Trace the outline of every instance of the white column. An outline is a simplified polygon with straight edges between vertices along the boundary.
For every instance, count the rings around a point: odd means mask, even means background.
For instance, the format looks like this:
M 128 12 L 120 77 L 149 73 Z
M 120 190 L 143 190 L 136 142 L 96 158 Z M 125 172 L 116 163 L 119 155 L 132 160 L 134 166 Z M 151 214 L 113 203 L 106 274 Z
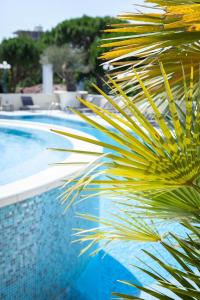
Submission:
M 46 94 L 52 94 L 53 92 L 53 68 L 52 64 L 43 64 L 42 66 L 42 70 L 43 86 L 43 93 Z

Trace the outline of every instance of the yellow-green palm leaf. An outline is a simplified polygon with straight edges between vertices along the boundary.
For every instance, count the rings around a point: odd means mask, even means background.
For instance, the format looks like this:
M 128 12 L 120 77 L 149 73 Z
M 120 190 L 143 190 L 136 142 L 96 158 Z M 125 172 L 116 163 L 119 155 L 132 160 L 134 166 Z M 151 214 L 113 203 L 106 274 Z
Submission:
M 110 77 L 110 81 L 117 88 L 120 99 L 127 108 L 123 111 L 117 103 L 110 97 L 96 87 L 99 92 L 111 103 L 118 113 L 112 113 L 84 100 L 80 99 L 80 101 L 94 112 L 101 119 L 96 121 L 85 115 L 79 112 L 76 112 L 81 118 L 110 137 L 110 143 L 108 143 L 75 135 L 69 132 L 55 131 L 59 134 L 86 141 L 91 144 L 96 144 L 108 149 L 102 159 L 100 153 L 90 153 L 99 159 L 93 163 L 87 171 L 83 168 L 81 180 L 74 177 L 74 185 L 69 186 L 64 196 L 64 200 L 70 199 L 70 196 L 75 195 L 68 203 L 71 204 L 81 192 L 86 197 L 91 197 L 84 194 L 87 193 L 98 193 L 113 197 L 122 202 L 127 200 L 144 199 L 142 202 L 146 208 L 149 200 L 154 207 L 159 196 L 166 192 L 181 189 L 186 196 L 182 197 L 179 193 L 174 196 L 179 204 L 182 198 L 182 203 L 188 199 L 192 202 L 186 207 L 183 203 L 181 216 L 184 216 L 184 208 L 187 212 L 189 205 L 194 211 L 198 210 L 200 197 L 186 191 L 190 188 L 199 194 L 200 160 L 200 109 L 199 101 L 193 97 L 193 86 L 192 82 L 193 74 L 193 68 L 191 68 L 191 82 L 189 91 L 185 91 L 185 102 L 184 112 L 179 112 L 171 90 L 169 84 L 164 68 L 161 63 L 161 71 L 165 85 L 167 102 L 172 120 L 166 120 L 156 105 L 152 97 L 141 80 L 139 75 L 135 71 L 135 75 L 143 91 L 154 114 L 154 126 L 149 122 L 114 81 Z M 171 198 L 169 202 L 172 208 L 173 202 Z M 71 151 L 75 152 L 77 151 L 68 149 L 65 151 Z M 166 214 L 167 208 L 163 213 Z M 178 211 L 178 203 L 176 208 Z
M 149 260 L 156 262 L 156 263 L 159 268 L 152 268 L 151 264 L 143 261 L 143 266 L 141 267 L 134 266 L 135 269 L 141 271 L 145 274 L 156 280 L 156 284 L 154 288 L 138 285 L 133 282 L 128 282 L 120 281 L 123 283 L 138 289 L 145 293 L 137 297 L 132 295 L 128 295 L 117 293 L 112 294 L 120 298 L 116 299 L 139 299 L 144 300 L 150 297 L 150 299 L 164 299 L 168 300 L 179 299 L 184 299 L 193 300 L 200 299 L 200 281 L 199 270 L 200 266 L 199 243 L 199 227 L 191 226 L 186 226 L 190 231 L 190 236 L 184 239 L 171 234 L 171 238 L 170 242 L 161 242 L 162 247 L 160 253 L 159 252 L 155 255 L 148 251 L 143 250 L 143 255 L 147 256 Z M 168 254 L 170 258 L 173 258 L 173 263 L 170 264 L 163 254 L 163 252 Z M 166 276 L 163 276 L 163 271 L 165 272 Z
M 106 30 L 106 32 L 114 32 L 119 33 L 119 37 L 107 39 L 101 46 L 107 50 L 101 57 L 102 59 L 110 62 L 114 68 L 112 71 L 113 78 L 128 92 L 133 92 L 136 94 L 134 99 L 138 100 L 142 99 L 139 87 L 136 82 L 132 67 L 136 67 L 141 76 L 145 81 L 146 85 L 150 87 L 152 94 L 159 95 L 163 92 L 162 78 L 160 76 L 158 61 L 162 61 L 168 74 L 171 87 L 178 92 L 183 92 L 182 86 L 183 80 L 182 63 L 184 68 L 186 81 L 189 81 L 191 61 L 194 66 L 194 84 L 196 89 L 199 70 L 200 52 L 200 1 L 167 1 L 145 0 L 148 2 L 155 4 L 150 12 L 128 13 L 120 15 L 119 18 L 131 22 L 122 24 L 114 24 L 112 28 Z

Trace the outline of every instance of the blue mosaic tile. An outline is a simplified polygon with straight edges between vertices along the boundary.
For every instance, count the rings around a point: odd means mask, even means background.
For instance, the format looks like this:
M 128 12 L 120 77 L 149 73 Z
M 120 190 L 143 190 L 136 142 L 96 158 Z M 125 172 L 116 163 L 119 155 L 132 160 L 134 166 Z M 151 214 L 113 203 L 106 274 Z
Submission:
M 0 300 L 47 300 L 59 299 L 59 295 L 66 295 L 67 291 L 79 276 L 87 263 L 89 259 L 88 255 L 78 256 L 82 247 L 79 243 L 72 244 L 72 228 L 85 227 L 92 226 L 85 221 L 83 226 L 83 221 L 75 216 L 76 207 L 72 207 L 66 214 L 63 213 L 64 208 L 59 202 L 58 197 L 61 193 L 61 189 L 55 189 L 41 195 L 16 204 L 11 205 L 0 209 Z M 93 201 L 82 204 L 81 210 L 92 213 L 97 210 L 98 201 Z

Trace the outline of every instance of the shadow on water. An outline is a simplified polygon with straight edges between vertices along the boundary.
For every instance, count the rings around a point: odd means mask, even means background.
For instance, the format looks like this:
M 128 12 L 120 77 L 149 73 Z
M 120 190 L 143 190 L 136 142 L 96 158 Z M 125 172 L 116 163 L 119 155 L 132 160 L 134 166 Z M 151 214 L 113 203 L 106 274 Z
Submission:
M 141 285 L 141 284 L 133 274 L 120 263 L 110 255 L 102 251 L 94 257 L 91 257 L 90 261 L 84 271 L 77 280 L 73 287 L 66 292 L 65 296 L 58 299 L 61 300 L 68 300 L 66 299 L 75 300 L 108 300 L 112 299 L 112 292 L 125 293 L 130 295 L 139 296 L 140 292 L 136 289 L 118 282 L 118 280 L 130 281 L 136 284 Z

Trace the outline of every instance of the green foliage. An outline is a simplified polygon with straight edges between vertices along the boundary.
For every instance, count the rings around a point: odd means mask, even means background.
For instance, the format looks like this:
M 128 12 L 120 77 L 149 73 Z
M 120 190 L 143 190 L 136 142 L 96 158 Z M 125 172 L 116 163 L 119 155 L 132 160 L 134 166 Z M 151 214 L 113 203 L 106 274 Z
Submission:
M 101 36 L 103 30 L 110 24 L 116 22 L 116 19 L 108 16 L 104 17 L 91 17 L 84 15 L 83 17 L 67 20 L 59 24 L 50 32 L 44 33 L 42 37 L 42 41 L 46 44 L 55 44 L 59 46 L 64 44 L 69 43 L 76 47 L 82 47 L 87 50 L 95 40 L 96 38 Z
M 44 33 L 36 43 L 26 36 L 8 39 L 2 42 L 0 46 L 0 60 L 5 59 L 14 67 L 12 73 L 12 90 L 14 91 L 17 85 L 25 86 L 28 85 L 33 85 L 41 82 L 41 67 L 39 63 L 39 58 L 43 51 L 50 46 L 61 46 L 69 44 L 75 49 L 79 48 L 86 52 L 84 60 L 88 67 L 89 71 L 84 76 L 81 72 L 78 76 L 75 76 L 77 80 L 81 79 L 85 84 L 86 87 L 93 91 L 89 84 L 95 79 L 93 78 L 98 77 L 97 83 L 102 87 L 102 83 L 100 79 L 104 73 L 102 68 L 99 64 L 99 57 L 102 51 L 98 45 L 101 37 L 104 36 L 103 30 L 110 24 L 118 22 L 116 19 L 108 16 L 104 17 L 96 17 L 82 16 L 84 17 L 67 20 L 59 24 L 50 31 Z
M 83 16 L 83 17 L 67 20 L 57 25 L 52 31 L 44 33 L 40 40 L 46 45 L 56 45 L 60 46 L 67 43 L 71 45 L 76 48 L 81 48 L 85 49 L 86 57 L 86 63 L 89 65 L 90 71 L 87 75 L 82 77 L 85 87 L 89 91 L 95 92 L 91 86 L 91 82 L 97 82 L 102 89 L 103 85 L 101 78 L 104 76 L 104 71 L 100 63 L 99 57 L 103 53 L 103 49 L 100 46 L 100 42 L 102 38 L 106 38 L 108 36 L 102 31 L 106 28 L 112 24 L 122 22 L 114 18 L 108 16 L 104 17 L 95 17 Z M 112 34 L 113 37 L 119 34 Z
M 11 71 L 11 91 L 15 91 L 16 86 L 21 82 L 25 80 L 29 80 L 33 83 L 39 83 L 41 79 L 41 75 L 38 71 L 40 67 L 39 63 L 40 51 L 40 46 L 31 39 L 27 37 L 16 37 L 18 38 L 13 38 L 5 40 L 1 43 L 0 48 L 0 60 L 6 60 L 12 66 Z
M 89 72 L 89 68 L 86 64 L 86 57 L 85 52 L 81 49 L 75 48 L 68 44 L 67 46 L 67 44 L 60 47 L 56 46 L 51 46 L 45 49 L 41 57 L 41 62 L 44 63 L 50 63 L 53 65 L 54 71 L 59 77 L 65 81 L 67 88 L 68 91 L 75 91 L 76 89 L 76 85 L 77 77 L 81 74 L 86 74 Z

